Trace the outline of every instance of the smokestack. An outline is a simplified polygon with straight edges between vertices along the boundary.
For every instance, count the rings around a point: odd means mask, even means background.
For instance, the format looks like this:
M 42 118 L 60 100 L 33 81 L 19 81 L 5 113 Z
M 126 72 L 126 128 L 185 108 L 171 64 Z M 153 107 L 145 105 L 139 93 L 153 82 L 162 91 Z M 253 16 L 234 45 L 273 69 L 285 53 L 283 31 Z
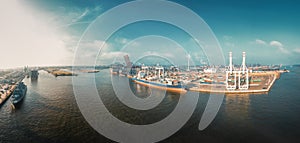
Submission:
M 232 59 L 232 52 L 229 52 L 229 65 L 230 73 L 231 75 L 233 70 Z

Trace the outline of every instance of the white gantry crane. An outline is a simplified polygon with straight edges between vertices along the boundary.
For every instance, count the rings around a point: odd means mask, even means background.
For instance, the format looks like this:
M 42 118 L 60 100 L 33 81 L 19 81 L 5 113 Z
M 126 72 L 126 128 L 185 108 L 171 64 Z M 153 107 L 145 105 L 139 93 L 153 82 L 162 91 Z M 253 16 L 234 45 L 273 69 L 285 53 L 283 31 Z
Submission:
M 246 66 L 246 52 L 243 52 L 243 59 L 241 67 L 239 73 L 239 89 L 246 90 L 249 88 L 249 75 L 248 70 Z
M 234 90 L 238 88 L 239 89 L 243 90 L 247 90 L 249 87 L 249 75 L 248 70 L 246 66 L 246 54 L 247 53 L 243 52 L 243 59 L 242 64 L 239 70 L 235 71 L 233 66 L 232 59 L 232 52 L 229 52 L 229 67 L 226 71 L 226 89 L 229 90 Z M 238 82 L 238 87 L 237 88 L 237 84 Z M 237 80 L 238 77 L 238 81 Z
M 226 89 L 229 90 L 235 90 L 237 86 L 236 80 L 237 76 L 237 75 L 236 71 L 233 71 L 234 67 L 233 68 L 232 57 L 232 52 L 229 52 L 229 68 L 230 69 L 226 70 Z

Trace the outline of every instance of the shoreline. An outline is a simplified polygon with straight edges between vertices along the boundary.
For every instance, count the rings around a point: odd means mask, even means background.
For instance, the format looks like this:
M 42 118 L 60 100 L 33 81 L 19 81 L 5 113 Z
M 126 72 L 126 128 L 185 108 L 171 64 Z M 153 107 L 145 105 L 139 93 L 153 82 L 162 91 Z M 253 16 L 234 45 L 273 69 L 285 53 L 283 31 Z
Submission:
M 215 93 L 234 94 L 246 94 L 257 93 L 255 94 L 262 93 L 268 93 L 271 89 L 276 80 L 280 78 L 280 74 L 282 73 L 274 72 L 271 72 L 267 73 L 252 73 L 251 76 L 255 76 L 266 77 L 270 81 L 257 85 L 260 87 L 252 87 L 254 88 L 253 90 L 250 83 L 250 89 L 242 90 L 238 89 L 234 90 L 227 90 L 225 86 L 226 85 L 216 84 L 196 84 L 196 86 L 188 88 L 189 89 L 181 88 L 175 88 L 165 87 L 157 85 L 153 85 L 149 83 L 149 84 L 135 80 L 132 81 L 134 82 L 141 85 L 155 88 L 163 90 L 168 90 L 166 91 L 185 93 L 188 91 L 196 92 L 209 93 Z M 220 89 L 216 89 L 216 87 L 218 88 Z M 256 88 L 260 88 L 258 89 L 254 89 Z
M 2 94 L 0 98 L 0 109 L 4 103 L 5 105 L 5 103 L 10 97 L 14 91 L 18 83 L 24 80 L 25 76 L 21 79 L 21 80 L 17 82 L 13 85 L 11 85 L 10 89 L 8 89 L 6 93 Z M 3 97 L 5 98 L 2 98 Z
M 265 89 L 255 89 L 239 90 L 226 90 L 224 85 L 221 86 L 224 86 L 223 90 L 215 90 L 215 88 L 213 88 L 221 85 L 209 85 L 212 86 L 208 89 L 207 89 L 196 87 L 189 88 L 190 91 L 200 92 L 207 93 L 217 93 L 234 94 L 238 94 L 255 93 L 265 93 L 269 92 L 271 88 L 275 82 L 277 78 L 277 76 L 274 76 L 272 80 L 269 84 L 267 88 Z

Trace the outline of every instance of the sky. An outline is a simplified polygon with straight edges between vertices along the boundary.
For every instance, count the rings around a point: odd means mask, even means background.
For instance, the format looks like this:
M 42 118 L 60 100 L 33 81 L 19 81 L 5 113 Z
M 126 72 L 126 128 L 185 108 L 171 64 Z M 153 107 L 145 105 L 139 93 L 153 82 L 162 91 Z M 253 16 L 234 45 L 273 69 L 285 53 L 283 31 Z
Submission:
M 183 30 L 173 25 L 160 22 L 151 21 L 147 21 L 130 24 L 123 27 L 116 31 L 107 41 L 94 39 L 90 41 L 87 39 L 80 41 L 86 32 L 90 32 L 89 27 L 103 14 L 114 7 L 130 1 L 122 0 L 30 0 L 25 1 L 17 0 L 12 0 L 6 1 L 2 0 L 0 6 L 1 10 L 0 17 L 2 21 L 0 24 L 0 48 L 1 52 L 0 69 L 4 68 L 21 67 L 26 65 L 33 66 L 72 65 L 77 51 L 78 47 L 82 48 L 87 52 L 80 57 L 84 61 L 93 56 L 98 55 L 97 64 L 109 64 L 117 58 L 122 61 L 121 57 L 128 53 L 133 61 L 139 61 L 139 55 L 145 54 L 158 56 L 179 64 L 186 63 L 186 58 L 189 53 L 194 64 L 202 64 L 208 62 L 204 52 L 201 49 L 196 51 L 197 44 L 194 39 Z M 240 64 L 243 50 L 247 53 L 247 64 L 253 64 L 257 63 L 264 64 L 299 64 L 300 58 L 300 7 L 299 9 L 300 2 L 281 0 L 253 0 L 249 1 L 231 0 L 224 1 L 218 0 L 176 0 L 172 1 L 188 8 L 201 17 L 207 24 L 215 35 L 220 44 L 224 56 L 227 62 L 228 52 L 233 51 L 233 64 Z M 183 15 L 179 12 L 174 12 L 173 16 L 178 19 Z M 101 37 L 101 27 L 94 32 Z M 98 50 L 100 45 L 104 45 L 100 53 Z M 108 23 L 108 25 L 113 25 L 113 23 Z

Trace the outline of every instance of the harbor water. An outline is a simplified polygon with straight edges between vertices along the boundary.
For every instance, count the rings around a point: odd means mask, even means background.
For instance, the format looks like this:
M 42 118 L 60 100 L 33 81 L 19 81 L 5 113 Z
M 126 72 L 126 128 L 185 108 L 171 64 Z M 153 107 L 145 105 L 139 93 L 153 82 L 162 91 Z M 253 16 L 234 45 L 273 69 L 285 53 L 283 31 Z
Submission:
M 189 121 L 176 133 L 162 142 L 222 142 L 297 142 L 300 134 L 300 74 L 300 67 L 293 66 L 289 69 L 291 73 L 283 73 L 278 81 L 277 79 L 270 92 L 263 94 L 233 95 L 226 95 L 223 100 L 221 107 L 214 121 L 203 131 L 198 131 L 198 125 L 209 97 L 208 93 L 199 93 L 199 99 L 197 107 Z M 28 78 L 24 78 L 24 82 L 28 87 L 27 94 L 23 101 L 13 109 L 9 100 L 0 108 L 0 143 L 13 142 L 82 142 L 113 142 L 95 131 L 85 120 L 78 108 L 73 92 L 72 77 L 68 76 L 64 77 L 55 77 L 41 70 L 37 81 L 32 81 Z M 172 112 L 176 106 L 181 95 L 174 93 L 167 93 L 161 104 L 155 108 L 148 111 L 138 111 L 131 109 L 120 102 L 115 95 L 111 82 L 111 78 L 108 70 L 102 70 L 98 73 L 80 73 L 76 78 L 87 78 L 95 75 L 98 90 L 103 101 L 112 114 L 121 120 L 134 124 L 148 124 L 156 122 L 162 119 Z M 132 89 L 138 97 L 142 98 L 149 95 L 149 88 L 132 83 L 131 84 Z

